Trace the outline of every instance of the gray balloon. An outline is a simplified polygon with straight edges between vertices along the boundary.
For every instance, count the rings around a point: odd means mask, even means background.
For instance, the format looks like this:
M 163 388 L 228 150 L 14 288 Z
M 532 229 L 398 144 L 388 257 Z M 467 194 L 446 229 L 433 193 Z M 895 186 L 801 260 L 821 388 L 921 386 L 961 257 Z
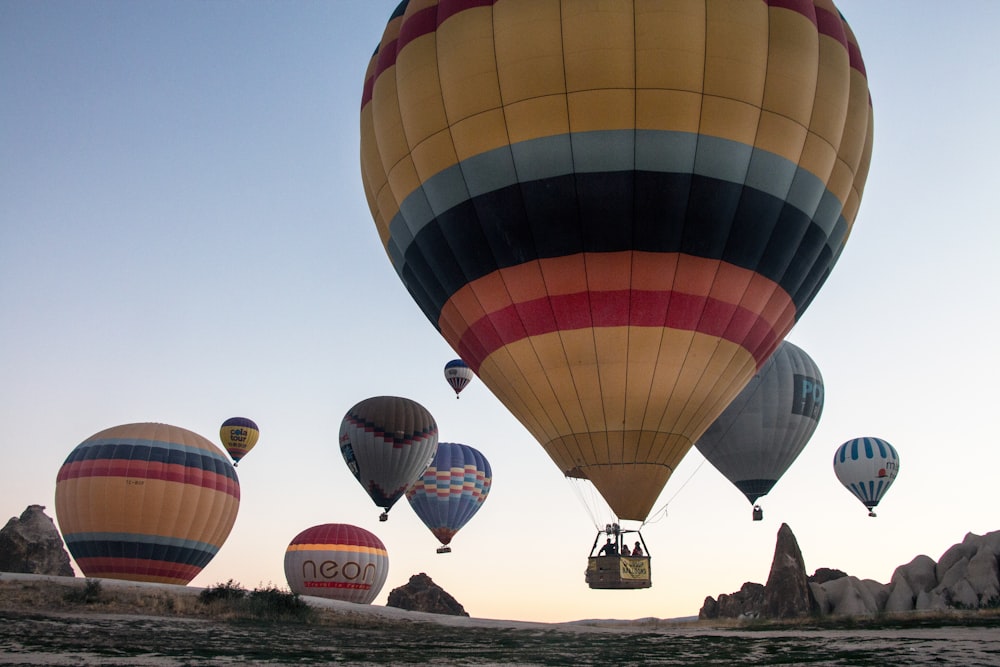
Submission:
M 802 451 L 815 431 L 823 409 L 824 389 L 822 377 L 817 364 L 800 348 L 786 340 L 695 444 L 705 458 L 744 494 L 751 503 L 769 492 Z

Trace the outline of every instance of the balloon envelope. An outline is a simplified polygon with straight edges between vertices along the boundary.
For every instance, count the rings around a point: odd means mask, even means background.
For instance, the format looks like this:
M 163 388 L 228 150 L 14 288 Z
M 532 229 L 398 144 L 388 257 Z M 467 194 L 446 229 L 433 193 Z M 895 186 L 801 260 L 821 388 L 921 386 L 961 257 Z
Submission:
M 488 496 L 492 482 L 492 471 L 489 463 L 480 451 L 468 445 L 444 442 L 439 444 L 434 458 L 430 465 L 406 493 L 407 499 L 417 515 L 443 545 L 448 545 L 454 536 L 478 511 Z
M 822 413 L 824 398 L 823 380 L 817 364 L 800 348 L 785 340 L 750 382 L 698 440 L 695 445 L 705 458 L 744 494 L 751 503 L 769 492 L 802 451 L 815 431 Z
M 842 484 L 870 510 L 876 507 L 897 476 L 899 469 L 899 457 L 894 447 L 884 440 L 876 437 L 859 437 L 848 441 L 839 447 L 834 456 L 833 465 L 836 476 Z
M 448 361 L 444 368 L 444 375 L 446 380 L 455 392 L 457 397 L 460 393 L 469 383 L 472 379 L 474 375 L 472 371 L 465 362 L 460 359 Z
M 221 450 L 205 438 L 183 428 L 164 424 L 138 423 L 111 427 L 92 436 L 73 449 L 58 472 L 56 484 L 56 514 L 64 541 L 85 576 L 183 585 L 189 583 L 218 552 L 234 525 L 240 503 L 240 486 L 235 470 Z
M 256 423 L 248 418 L 234 417 L 224 421 L 220 428 L 220 440 L 235 463 L 239 462 L 257 443 L 259 436 L 259 429 Z
M 366 74 L 361 108 L 361 168 L 368 203 L 387 254 L 413 299 L 454 350 L 538 441 L 562 471 L 576 470 L 594 483 L 621 519 L 643 519 L 684 454 L 762 365 L 808 306 L 839 258 L 855 218 L 868 172 L 873 124 L 866 75 L 854 35 L 829 0 L 775 3 L 655 0 L 640 3 L 483 0 L 473 3 L 403 1 L 392 14 Z
M 438 427 L 430 413 L 421 404 L 406 398 L 391 396 L 378 396 L 361 401 L 351 408 L 342 420 L 340 431 L 340 450 L 347 466 L 377 506 L 387 511 L 404 495 L 406 490 L 425 470 L 436 452 L 438 441 Z
M 385 547 L 378 537 L 366 530 L 353 525 L 332 523 L 314 526 L 299 533 L 290 543 L 285 552 L 284 571 L 290 590 L 297 594 L 368 604 L 377 597 L 387 578 L 389 561 Z

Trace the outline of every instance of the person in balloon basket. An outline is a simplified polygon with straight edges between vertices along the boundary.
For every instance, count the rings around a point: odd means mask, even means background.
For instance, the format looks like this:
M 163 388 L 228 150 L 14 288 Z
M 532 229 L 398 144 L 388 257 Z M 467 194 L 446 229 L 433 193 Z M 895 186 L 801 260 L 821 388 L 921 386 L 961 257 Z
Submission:
M 621 556 L 626 557 L 632 555 L 627 544 L 623 544 L 621 550 Z
M 599 552 L 598 556 L 618 556 L 617 544 L 613 543 L 610 537 L 606 539 L 606 544 L 602 546 Z
M 643 551 L 640 542 L 636 541 L 631 553 L 632 557 L 643 557 Z

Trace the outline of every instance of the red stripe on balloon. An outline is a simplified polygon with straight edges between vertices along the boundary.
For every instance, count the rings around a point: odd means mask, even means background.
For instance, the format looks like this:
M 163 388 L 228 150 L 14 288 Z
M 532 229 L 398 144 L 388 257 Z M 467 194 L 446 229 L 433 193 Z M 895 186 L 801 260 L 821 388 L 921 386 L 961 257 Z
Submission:
M 156 480 L 193 485 L 222 492 L 239 499 L 241 490 L 235 481 L 223 475 L 201 469 L 175 464 L 166 464 L 158 462 L 141 463 L 138 467 L 135 462 L 116 459 L 93 459 L 69 463 L 62 466 L 57 476 L 57 482 L 72 479 L 111 477 L 148 480 Z
M 115 578 L 115 575 L 140 575 L 146 577 L 159 577 L 176 580 L 180 584 L 185 585 L 201 572 L 202 568 L 197 566 L 134 558 L 92 557 L 77 559 L 77 563 L 82 571 L 86 572 L 88 577 L 96 577 Z
M 508 306 L 488 314 L 470 325 L 459 341 L 457 352 L 476 372 L 489 355 L 505 346 L 526 338 L 567 330 L 626 326 L 657 327 L 692 331 L 728 340 L 741 346 L 754 356 L 759 368 L 782 337 L 765 319 L 747 309 L 712 298 L 669 291 L 620 290 L 607 292 L 587 292 L 550 296 Z

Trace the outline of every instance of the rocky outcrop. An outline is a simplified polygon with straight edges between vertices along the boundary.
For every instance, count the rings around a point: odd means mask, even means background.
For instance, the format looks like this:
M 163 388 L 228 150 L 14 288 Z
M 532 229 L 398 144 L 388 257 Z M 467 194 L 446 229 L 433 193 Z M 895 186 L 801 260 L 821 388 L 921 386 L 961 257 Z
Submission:
M 0 532 L 0 572 L 5 572 L 65 576 L 71 577 L 75 575 L 60 535 L 52 519 L 44 513 L 44 507 L 39 505 L 29 505 L 19 517 L 12 517 Z
M 439 614 L 459 616 L 470 616 L 453 597 L 432 581 L 430 577 L 423 572 L 410 577 L 409 582 L 405 585 L 392 590 L 388 597 L 387 606 L 413 611 L 418 611 Z
M 949 548 L 937 562 L 925 555 L 918 556 L 909 563 L 896 568 L 888 584 L 850 576 L 839 570 L 821 568 L 804 583 L 808 591 L 809 607 L 802 608 L 802 591 L 805 569 L 791 530 L 784 523 L 779 531 L 774 560 L 766 586 L 748 583 L 737 593 L 730 596 L 720 595 L 719 600 L 707 597 L 698 618 L 734 618 L 742 616 L 759 616 L 767 618 L 787 618 L 809 614 L 849 616 L 871 616 L 877 613 L 989 607 L 1000 606 L 1000 530 L 983 535 L 967 534 L 962 542 Z M 753 587 L 763 589 L 763 603 L 740 594 L 744 591 L 757 590 Z M 740 596 L 740 604 L 723 606 L 723 598 Z
M 794 535 L 787 524 L 782 524 L 778 532 L 776 547 L 768 579 L 765 588 L 764 616 L 768 618 L 793 618 L 809 614 L 813 604 L 812 596 L 809 586 L 802 554 Z

